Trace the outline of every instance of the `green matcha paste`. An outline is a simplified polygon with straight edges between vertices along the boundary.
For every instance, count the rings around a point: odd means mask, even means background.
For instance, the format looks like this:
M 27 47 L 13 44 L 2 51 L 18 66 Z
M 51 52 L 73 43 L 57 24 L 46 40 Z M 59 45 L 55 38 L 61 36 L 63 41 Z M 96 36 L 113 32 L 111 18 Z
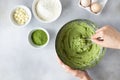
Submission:
M 102 48 L 98 45 L 94 44 L 91 40 L 87 40 L 91 38 L 91 37 L 95 32 L 95 30 L 96 26 L 91 22 L 87 20 L 76 20 L 71 22 L 70 22 L 63 26 L 63 27 L 59 32 L 56 39 L 56 50 L 59 57 L 64 63 L 71 67 L 75 69 L 79 69 L 84 70 L 84 69 L 89 68 L 97 63 L 102 56 L 104 54 L 101 54 Z M 88 45 L 90 46 L 87 46 Z
M 32 42 L 36 45 L 40 46 L 45 44 L 47 42 L 48 38 L 46 33 L 42 30 L 35 30 L 32 34 L 31 36 L 32 40 Z

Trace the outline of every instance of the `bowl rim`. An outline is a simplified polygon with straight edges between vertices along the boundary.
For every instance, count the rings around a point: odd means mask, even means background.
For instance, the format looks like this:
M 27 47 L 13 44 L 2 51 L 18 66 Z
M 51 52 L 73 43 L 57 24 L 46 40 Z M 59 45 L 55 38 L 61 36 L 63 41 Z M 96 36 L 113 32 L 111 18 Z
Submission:
M 18 27 L 19 26 L 20 27 L 24 27 L 30 23 L 32 16 L 32 14 L 30 10 L 27 6 L 23 5 L 18 5 L 16 6 L 11 10 L 10 15 L 10 20 L 12 23 L 13 24 Z M 24 24 L 22 25 L 17 24 L 13 18 L 13 15 L 14 11 L 18 8 L 23 8 L 27 13 L 29 17 L 28 21 Z
M 37 13 L 36 10 L 36 6 L 40 0 L 34 0 L 32 6 L 32 10 L 33 14 L 38 21 L 44 23 L 50 23 L 55 21 L 61 16 L 62 10 L 62 5 L 60 0 L 57 1 L 59 1 L 60 11 L 60 12 L 57 17 L 54 18 L 50 20 L 46 21 L 45 21 L 41 19 L 40 18 Z
M 28 36 L 28 40 L 31 45 L 36 48 L 43 48 L 48 45 L 50 38 L 50 36 L 47 30 L 43 28 L 39 27 L 40 28 L 35 28 L 30 31 Z M 45 32 L 47 36 L 48 39 L 46 43 L 40 46 L 33 43 L 32 39 L 31 38 L 33 32 L 37 30 L 41 30 Z

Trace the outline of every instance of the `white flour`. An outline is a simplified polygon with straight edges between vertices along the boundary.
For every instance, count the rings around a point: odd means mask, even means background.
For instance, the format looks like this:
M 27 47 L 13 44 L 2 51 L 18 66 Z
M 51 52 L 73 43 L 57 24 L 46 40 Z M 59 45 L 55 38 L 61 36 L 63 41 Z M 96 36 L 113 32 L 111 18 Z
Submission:
M 60 16 L 61 12 L 61 4 L 59 0 L 39 0 L 39 1 L 36 6 L 36 10 L 37 14 L 39 17 L 41 19 L 45 21 L 51 21 L 56 19 Z

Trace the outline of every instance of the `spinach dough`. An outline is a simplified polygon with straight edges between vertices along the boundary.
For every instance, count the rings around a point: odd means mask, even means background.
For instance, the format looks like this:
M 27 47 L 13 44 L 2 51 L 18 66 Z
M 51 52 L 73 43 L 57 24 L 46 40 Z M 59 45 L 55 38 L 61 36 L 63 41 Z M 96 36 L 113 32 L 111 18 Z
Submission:
M 84 40 L 86 39 L 90 39 L 91 36 L 95 33 L 95 29 L 96 27 L 94 23 L 88 20 L 75 20 L 73 21 L 72 21 L 63 26 L 63 27 L 59 32 L 56 39 L 56 51 L 60 59 L 66 64 L 71 67 L 75 69 L 79 69 L 84 70 L 93 66 L 98 62 L 103 55 L 104 52 L 103 48 L 96 44 L 92 43 L 92 41 L 90 40 Z M 86 46 L 89 45 L 88 47 Z

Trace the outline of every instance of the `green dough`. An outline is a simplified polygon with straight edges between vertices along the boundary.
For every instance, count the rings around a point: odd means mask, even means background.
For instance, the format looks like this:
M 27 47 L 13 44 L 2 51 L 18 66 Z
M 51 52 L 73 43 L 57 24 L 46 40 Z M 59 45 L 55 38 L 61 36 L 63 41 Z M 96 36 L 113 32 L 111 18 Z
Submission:
M 94 23 L 88 20 L 76 20 L 72 21 L 63 26 L 63 27 L 59 32 L 56 39 L 56 51 L 60 59 L 66 64 L 71 67 L 75 69 L 79 69 L 84 70 L 93 66 L 98 62 L 103 55 L 104 51 L 103 53 L 103 48 L 98 45 L 94 43 L 90 40 L 86 40 L 86 39 L 90 39 L 91 37 L 95 32 L 96 27 Z M 86 46 L 88 45 L 88 47 L 84 47 Z
M 32 42 L 36 45 L 40 46 L 44 45 L 47 41 L 48 39 L 47 34 L 42 30 L 35 30 L 32 34 L 31 36 L 32 40 Z

